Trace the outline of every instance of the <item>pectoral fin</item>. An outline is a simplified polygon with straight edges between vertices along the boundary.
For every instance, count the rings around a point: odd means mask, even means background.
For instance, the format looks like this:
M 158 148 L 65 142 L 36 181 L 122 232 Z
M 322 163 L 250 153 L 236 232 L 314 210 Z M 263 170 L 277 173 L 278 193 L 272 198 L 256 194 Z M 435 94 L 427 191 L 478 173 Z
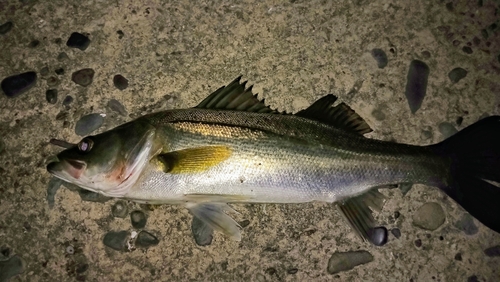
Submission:
M 191 173 L 204 171 L 220 163 L 228 158 L 232 152 L 231 148 L 227 146 L 205 146 L 203 147 L 198 147 L 175 151 L 158 155 L 157 159 L 161 164 L 163 171 L 169 173 Z
M 205 202 L 203 203 L 188 203 L 187 207 L 192 214 L 200 220 L 209 226 L 213 229 L 219 231 L 223 233 L 232 239 L 236 241 L 240 241 L 241 239 L 240 227 L 238 223 L 232 219 L 229 215 L 226 214 L 226 211 L 231 211 L 235 212 L 231 207 L 224 203 Z
M 379 211 L 383 206 L 385 197 L 375 189 L 364 194 L 347 200 L 337 205 L 338 209 L 345 219 L 350 225 L 352 229 L 356 232 L 363 241 L 367 240 L 374 245 L 381 246 L 387 242 L 388 233 L 386 227 L 378 227 L 376 222 L 372 215 L 370 208 Z

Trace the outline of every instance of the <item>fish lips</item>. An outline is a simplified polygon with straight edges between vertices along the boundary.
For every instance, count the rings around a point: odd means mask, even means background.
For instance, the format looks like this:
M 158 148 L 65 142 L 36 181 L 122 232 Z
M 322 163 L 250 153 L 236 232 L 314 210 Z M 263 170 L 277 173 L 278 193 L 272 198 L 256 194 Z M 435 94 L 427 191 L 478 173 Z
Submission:
M 68 160 L 56 161 L 52 162 L 47 165 L 47 171 L 55 176 L 69 181 L 68 176 L 74 179 L 79 179 L 85 170 L 87 166 L 85 162 L 71 159 L 66 159 Z

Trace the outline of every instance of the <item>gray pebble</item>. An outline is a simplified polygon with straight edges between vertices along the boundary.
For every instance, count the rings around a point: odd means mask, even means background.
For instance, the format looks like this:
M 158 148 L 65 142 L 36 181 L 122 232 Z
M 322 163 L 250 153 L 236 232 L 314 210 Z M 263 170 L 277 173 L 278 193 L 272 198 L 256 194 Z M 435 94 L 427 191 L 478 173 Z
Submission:
M 381 121 L 385 119 L 385 114 L 382 110 L 378 109 L 374 109 L 372 112 L 372 116 L 379 121 Z
M 345 252 L 338 252 L 333 254 L 330 258 L 328 264 L 327 270 L 329 274 L 334 274 L 339 272 L 346 271 L 350 270 L 359 265 L 365 264 L 371 262 L 374 258 L 369 252 L 362 250 L 359 251 Z
M 11 278 L 24 272 L 24 266 L 22 261 L 20 257 L 16 255 L 5 261 L 0 261 L 0 281 L 9 281 Z
M 127 110 L 125 108 L 119 101 L 115 99 L 111 99 L 107 104 L 107 107 L 123 116 L 127 116 L 128 114 Z
M 246 226 L 250 225 L 250 220 L 246 219 L 240 222 L 239 223 L 240 227 L 243 228 L 248 227 Z
M 134 210 L 136 211 L 131 212 L 130 216 L 132 225 L 135 229 L 139 229 L 144 228 L 147 222 L 147 218 L 144 212 L 138 210 Z
M 460 81 L 462 79 L 466 77 L 468 72 L 465 69 L 461 68 L 455 68 L 449 72 L 448 76 L 451 81 L 451 82 L 456 83 Z
M 473 51 L 470 47 L 466 46 L 465 45 L 462 49 L 463 52 L 467 54 L 472 54 L 473 52 Z
M 451 123 L 447 122 L 443 122 L 439 124 L 438 128 L 441 133 L 445 139 L 450 137 L 457 133 L 458 131 Z
M 68 95 L 67 95 L 63 101 L 62 104 L 65 106 L 69 106 L 73 101 L 74 100 L 72 96 Z
M 43 76 L 47 76 L 49 73 L 49 68 L 46 66 L 44 66 L 44 67 L 40 69 L 40 75 Z
M 157 237 L 148 232 L 143 230 L 139 233 L 135 242 L 135 246 L 138 247 L 143 248 L 147 248 L 153 246 L 155 246 L 159 244 L 159 241 Z
M 115 75 L 113 79 L 114 86 L 120 90 L 123 90 L 127 88 L 128 86 L 128 80 L 124 77 L 122 75 L 118 74 L 119 75 Z
M 9 21 L 10 22 L 3 23 L 5 24 L 0 25 L 0 34 L 5 34 L 11 30 L 13 26 L 13 23 Z
M 368 233 L 369 241 L 376 246 L 382 246 L 386 244 L 388 240 L 388 232 L 386 228 L 382 226 L 380 227 L 373 228 L 369 230 L 368 229 Z
M 27 92 L 29 89 L 35 85 L 37 78 L 36 72 L 31 71 L 27 72 L 8 77 L 2 80 L 0 84 L 0 87 L 3 91 L 9 98 L 13 98 L 18 96 L 23 93 Z
M 34 40 L 33 40 L 29 43 L 28 47 L 33 48 L 35 48 L 40 45 L 40 41 L 36 39 Z
M 423 137 L 427 139 L 431 139 L 433 136 L 433 132 L 430 130 L 423 130 L 422 133 Z
M 456 227 L 462 231 L 467 235 L 473 235 L 477 233 L 479 231 L 477 226 L 475 225 L 473 217 L 470 214 L 466 213 L 462 215 L 461 219 L 454 224 L 455 226 Z
M 388 63 L 388 59 L 386 53 L 381 49 L 373 49 L 371 52 L 372 57 L 377 61 L 377 64 L 380 69 L 382 69 L 386 67 Z
M 500 257 L 500 245 L 496 245 L 498 246 L 495 246 L 488 248 L 484 250 L 485 255 L 489 256 L 490 257 Z
M 393 228 L 392 230 L 391 228 L 391 233 L 393 234 L 395 238 L 399 239 L 401 236 L 401 232 L 399 228 Z
M 441 206 L 437 203 L 433 202 L 429 202 L 424 204 L 417 210 L 413 216 L 413 223 L 414 225 L 423 229 L 432 231 L 438 229 L 445 221 L 445 214 Z
M 57 89 L 50 89 L 46 91 L 46 99 L 48 103 L 52 104 L 56 104 L 57 100 Z
M 59 61 L 62 61 L 70 58 L 68 56 L 65 52 L 61 52 L 61 54 L 60 52 L 57 58 Z
M 95 73 L 93 69 L 89 68 L 85 68 L 87 69 L 82 69 L 77 71 L 72 74 L 72 81 L 81 86 L 85 87 L 91 84 Z
M 120 218 L 124 218 L 126 217 L 128 213 L 128 209 L 127 204 L 126 202 L 122 200 L 119 200 L 115 202 L 111 209 L 112 211 L 112 215 L 115 217 Z
M 97 129 L 103 125 L 104 119 L 100 114 L 95 113 L 93 114 L 85 115 L 76 122 L 75 131 L 76 134 L 82 136 L 86 136 Z
M 82 201 L 95 202 L 97 202 L 102 203 L 110 200 L 111 198 L 98 193 L 83 189 L 79 189 L 78 192 Z
M 52 177 L 49 182 L 47 186 L 47 194 L 46 198 L 48 202 L 49 207 L 52 208 L 53 208 L 55 201 L 55 197 L 56 193 L 63 183 L 64 182 L 60 179 L 55 177 Z
M 193 218 L 191 226 L 192 233 L 194 238 L 197 245 L 202 246 L 206 246 L 211 244 L 213 239 L 213 229 L 202 221 L 196 217 L 193 216 Z
M 50 87 L 53 87 L 59 84 L 59 82 L 60 82 L 58 78 L 54 76 L 49 76 L 51 77 L 48 77 L 46 81 L 47 81 L 47 85 Z
M 70 254 L 74 254 L 74 247 L 70 245 L 66 247 L 66 253 Z
M 418 60 L 413 60 L 410 64 L 407 77 L 407 82 L 406 86 L 405 95 L 407 99 L 412 113 L 415 113 L 421 106 L 423 100 L 426 94 L 429 73 L 430 73 L 429 67 L 423 62 Z
M 104 236 L 103 241 L 104 245 L 118 251 L 126 251 L 127 249 L 127 244 L 129 236 L 129 232 L 127 231 L 110 231 Z

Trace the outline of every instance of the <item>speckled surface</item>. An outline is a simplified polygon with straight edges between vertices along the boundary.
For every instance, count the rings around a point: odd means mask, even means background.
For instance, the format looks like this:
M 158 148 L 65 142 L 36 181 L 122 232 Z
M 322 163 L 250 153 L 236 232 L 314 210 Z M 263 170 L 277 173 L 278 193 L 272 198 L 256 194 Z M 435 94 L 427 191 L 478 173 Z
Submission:
M 60 149 L 47 144 L 51 137 L 75 142 L 80 139 L 74 132 L 75 122 L 84 115 L 94 113 L 106 114 L 102 131 L 151 111 L 194 106 L 208 94 L 242 74 L 270 104 L 282 110 L 298 111 L 325 94 L 334 93 L 366 119 L 375 131 L 369 137 L 425 145 L 443 140 L 437 125 L 449 121 L 459 129 L 474 122 L 484 114 L 500 114 L 500 31 L 490 26 L 499 20 L 499 1 L 351 1 L 216 1 L 131 1 L 29 1 L 8 0 L 0 2 L 0 25 L 10 20 L 14 24 L 11 30 L 0 36 L 0 78 L 32 70 L 37 72 L 39 79 L 31 90 L 13 99 L 0 94 L 0 130 L 5 149 L 0 155 L 0 246 L 7 246 L 23 260 L 25 271 L 11 281 L 235 281 L 240 280 L 273 281 L 465 281 L 474 274 L 481 281 L 499 281 L 500 258 L 485 257 L 483 249 L 500 244 L 500 236 L 481 225 L 477 234 L 468 236 L 453 225 L 465 212 L 435 188 L 417 185 L 404 198 L 399 190 L 382 191 L 390 197 L 377 219 L 388 226 L 400 228 L 402 235 L 398 240 L 392 234 L 386 247 L 374 247 L 360 241 L 343 221 L 332 205 L 318 203 L 291 205 L 233 205 L 241 213 L 236 220 L 249 220 L 241 242 L 233 242 L 217 233 L 208 247 L 197 247 L 191 235 L 191 216 L 182 207 L 162 206 L 148 211 L 147 229 L 161 240 L 158 245 L 145 250 L 121 253 L 104 246 L 101 239 L 110 230 L 132 230 L 129 218 L 113 218 L 111 214 L 112 201 L 101 203 L 82 202 L 77 193 L 64 189 L 58 190 L 54 208 L 50 209 L 45 198 L 50 175 L 45 171 L 45 160 Z M 430 68 L 427 95 L 418 111 L 412 115 L 404 95 L 408 66 L 413 59 L 424 61 Z M 335 275 L 327 274 L 328 260 L 335 251 L 368 250 L 375 261 Z M 412 215 L 423 203 L 438 202 L 444 209 L 447 221 L 435 231 L 426 231 L 412 225 Z M 84 52 L 64 45 L 73 31 L 87 34 L 92 42 Z M 84 68 L 95 69 L 92 85 L 82 87 L 71 81 L 71 73 Z M 110 99 L 121 101 L 131 116 L 123 117 L 105 107 Z M 387 53 L 388 65 L 381 70 L 370 53 L 376 47 Z M 447 74 L 458 66 L 468 71 L 467 76 L 455 84 L 450 81 Z M 113 84 L 113 76 L 120 74 L 130 81 L 128 88 L 120 92 Z M 50 105 L 45 98 L 46 89 L 58 89 L 58 102 Z M 75 99 L 68 107 L 61 104 L 67 94 Z M 59 112 L 67 112 L 65 119 L 55 120 Z M 40 69 L 49 67 L 49 74 L 41 77 Z M 53 70 L 65 68 L 64 74 L 58 76 Z M 36 48 L 29 44 L 34 40 L 41 41 Z M 458 117 L 464 117 L 461 126 L 455 123 Z M 68 245 L 74 248 L 74 254 L 67 254 Z M 393 215 L 397 210 L 401 215 L 396 221 Z M 293 275 L 287 271 L 294 268 L 299 269 Z M 68 58 L 58 59 L 62 51 Z M 414 246 L 419 238 L 422 247 Z M 463 260 L 455 259 L 458 252 Z

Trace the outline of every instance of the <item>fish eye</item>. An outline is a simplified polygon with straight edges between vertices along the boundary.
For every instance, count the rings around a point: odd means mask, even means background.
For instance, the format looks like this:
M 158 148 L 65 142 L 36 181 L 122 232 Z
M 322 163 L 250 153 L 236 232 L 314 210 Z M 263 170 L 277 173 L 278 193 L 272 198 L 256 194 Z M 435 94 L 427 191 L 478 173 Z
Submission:
M 79 151 L 84 152 L 88 152 L 92 149 L 94 142 L 89 138 L 84 138 L 79 142 L 77 146 L 78 146 Z

